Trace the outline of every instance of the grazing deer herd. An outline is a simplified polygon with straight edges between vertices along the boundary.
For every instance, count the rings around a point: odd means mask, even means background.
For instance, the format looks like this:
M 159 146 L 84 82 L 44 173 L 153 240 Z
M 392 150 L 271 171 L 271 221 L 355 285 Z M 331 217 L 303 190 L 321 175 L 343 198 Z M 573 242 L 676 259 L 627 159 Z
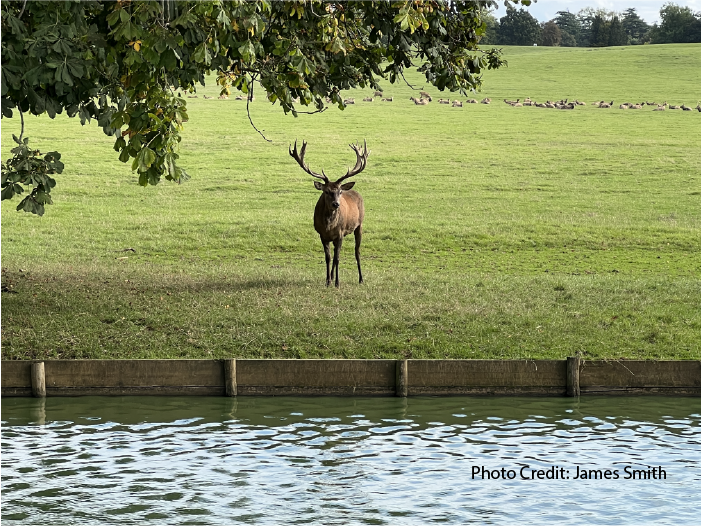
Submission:
M 520 107 L 529 106 L 554 109 L 573 110 L 578 106 L 583 106 L 587 104 L 578 100 L 570 101 L 566 98 L 558 101 L 547 100 L 543 102 L 538 102 L 527 97 L 522 102 L 520 98 L 513 100 L 503 99 L 504 103 L 512 107 Z M 701 112 L 701 102 L 694 108 L 684 104 L 678 105 L 670 104 L 666 101 L 662 103 L 651 102 L 646 100 L 638 103 L 628 102 L 618 104 L 618 109 L 627 109 L 642 110 L 645 106 L 653 107 L 653 111 L 677 110 L 688 111 L 696 110 Z M 449 105 L 454 108 L 462 108 L 464 104 L 483 104 L 487 105 L 492 102 L 492 98 L 484 98 L 479 101 L 473 98 L 462 101 L 457 99 L 439 98 L 438 103 L 444 105 Z M 408 99 L 418 106 L 425 106 L 432 102 L 433 98 L 428 92 L 421 90 L 418 97 L 412 97 Z M 376 98 L 380 98 L 381 102 L 393 102 L 395 97 L 386 97 L 382 91 L 376 89 L 371 96 L 362 97 L 362 102 L 369 103 L 374 102 Z M 613 99 L 609 102 L 603 100 L 590 103 L 596 108 L 609 109 L 615 107 Z M 348 97 L 343 100 L 344 105 L 355 105 L 355 98 Z M 224 100 L 230 99 L 225 94 L 217 98 Z M 236 96 L 234 100 L 247 100 L 242 96 Z M 326 97 L 326 103 L 332 103 L 331 97 Z M 188 98 L 198 98 L 198 95 L 188 95 Z M 204 95 L 204 99 L 213 99 L 213 97 Z M 297 104 L 299 99 L 294 99 Z

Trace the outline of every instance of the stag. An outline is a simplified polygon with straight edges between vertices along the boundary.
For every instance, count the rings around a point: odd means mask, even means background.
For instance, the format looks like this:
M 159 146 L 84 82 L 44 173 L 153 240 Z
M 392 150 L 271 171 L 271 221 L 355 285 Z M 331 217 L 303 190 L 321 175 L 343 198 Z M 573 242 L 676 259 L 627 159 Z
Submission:
M 362 237 L 362 224 L 364 217 L 364 204 L 361 196 L 358 192 L 351 190 L 356 182 L 342 183 L 343 181 L 361 172 L 365 169 L 369 153 L 365 142 L 363 149 L 358 145 L 350 145 L 357 157 L 356 163 L 353 169 L 349 168 L 346 174 L 334 182 L 330 181 L 322 169 L 321 174 L 312 171 L 304 160 L 307 143 L 303 141 L 301 152 L 297 151 L 297 142 L 289 149 L 289 153 L 306 173 L 325 182 L 314 181 L 315 188 L 323 192 L 317 202 L 314 213 L 314 227 L 319 235 L 324 248 L 326 265 L 326 286 L 329 287 L 335 271 L 335 287 L 339 288 L 339 277 L 338 270 L 340 254 L 344 237 L 353 231 L 355 238 L 355 256 L 357 263 L 359 278 L 359 283 L 363 283 L 360 259 L 360 248 Z M 330 267 L 331 260 L 330 247 L 332 241 L 334 246 L 333 266 Z

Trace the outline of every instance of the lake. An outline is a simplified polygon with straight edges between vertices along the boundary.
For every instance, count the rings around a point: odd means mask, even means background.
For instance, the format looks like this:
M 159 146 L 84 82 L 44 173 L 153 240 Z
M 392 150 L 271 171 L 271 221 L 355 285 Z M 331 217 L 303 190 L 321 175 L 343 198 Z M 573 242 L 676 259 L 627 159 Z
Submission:
M 701 399 L 689 397 L 588 397 L 579 399 L 534 397 L 417 397 L 403 398 L 269 397 L 59 397 L 46 399 L 2 398 L 2 524 L 283 524 L 463 524 L 472 522 L 494 524 L 698 524 L 701 509 L 698 502 L 701 473 Z

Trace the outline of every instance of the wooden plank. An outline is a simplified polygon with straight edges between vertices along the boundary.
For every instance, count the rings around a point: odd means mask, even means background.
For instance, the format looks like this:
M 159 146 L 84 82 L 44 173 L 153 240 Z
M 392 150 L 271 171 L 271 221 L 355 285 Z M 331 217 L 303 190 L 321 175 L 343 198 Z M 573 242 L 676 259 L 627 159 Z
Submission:
M 416 393 L 415 388 L 433 387 L 438 388 L 478 388 L 491 387 L 507 388 L 534 387 L 559 389 L 564 393 L 566 389 L 566 360 L 409 360 L 408 387 L 411 393 Z
M 559 387 L 535 386 L 526 387 L 480 386 L 457 386 L 443 387 L 421 386 L 413 386 L 409 388 L 409 396 L 457 396 L 461 395 L 480 396 L 563 396 L 566 392 L 565 386 Z
M 31 379 L 31 361 L 7 360 L 3 360 L 1 363 L 0 382 L 3 389 L 16 388 L 27 388 L 31 389 L 32 384 Z
M 580 384 L 582 391 L 602 390 L 618 388 L 701 388 L 701 361 L 635 361 L 631 360 L 611 361 L 597 360 L 595 361 L 583 361 L 580 373 Z
M 244 395 L 396 395 L 403 378 L 409 395 L 502 394 L 565 394 L 567 386 L 567 360 L 413 360 L 404 361 L 386 360 L 236 360 L 235 386 L 230 382 L 229 391 Z M 148 394 L 165 395 L 222 395 L 226 393 L 224 362 L 217 360 L 56 360 L 44 362 L 47 396 Z M 701 394 L 701 361 L 581 361 L 580 382 L 581 394 Z M 32 392 L 31 361 L 2 361 L 2 396 L 30 396 Z M 398 363 L 406 363 L 406 371 L 397 378 Z
M 324 388 L 380 388 L 395 393 L 395 360 L 322 360 L 237 360 L 237 385 L 240 393 L 244 393 L 255 387 L 269 387 Z
M 650 395 L 673 396 L 701 396 L 701 387 L 621 387 L 599 386 L 587 386 L 581 388 L 581 395 Z
M 134 387 L 167 386 L 207 386 L 224 387 L 223 364 L 216 360 L 51 360 L 45 362 L 46 382 L 49 396 L 52 388 Z
M 1 397 L 29 397 L 33 396 L 31 387 L 5 387 L 3 386 L 0 391 Z
M 137 387 L 131 386 L 117 387 L 113 386 L 107 387 L 67 387 L 47 388 L 47 397 L 95 396 L 209 396 L 225 396 L 225 386 L 179 386 L 155 385 Z
M 243 386 L 238 384 L 238 396 L 395 396 L 395 386 L 389 387 L 355 386 L 327 386 L 323 387 L 313 386 L 287 386 L 255 385 Z

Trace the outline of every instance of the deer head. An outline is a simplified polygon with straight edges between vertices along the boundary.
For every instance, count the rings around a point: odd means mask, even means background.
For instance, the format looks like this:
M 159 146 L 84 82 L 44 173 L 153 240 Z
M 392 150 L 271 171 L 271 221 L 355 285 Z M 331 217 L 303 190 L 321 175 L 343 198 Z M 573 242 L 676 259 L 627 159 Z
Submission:
M 349 169 L 345 175 L 333 182 L 327 177 L 323 170 L 320 174 L 315 172 L 310 169 L 304 159 L 307 144 L 304 140 L 300 153 L 297 149 L 297 142 L 295 141 L 294 149 L 290 148 L 289 153 L 297 162 L 304 171 L 309 174 L 324 181 L 323 183 L 319 181 L 314 181 L 314 185 L 318 190 L 322 191 L 326 204 L 329 209 L 339 209 L 342 193 L 353 188 L 355 182 L 351 182 L 344 184 L 340 184 L 345 180 L 361 172 L 365 169 L 369 152 L 365 141 L 362 149 L 359 145 L 349 145 L 356 154 L 356 163 L 354 167 Z

